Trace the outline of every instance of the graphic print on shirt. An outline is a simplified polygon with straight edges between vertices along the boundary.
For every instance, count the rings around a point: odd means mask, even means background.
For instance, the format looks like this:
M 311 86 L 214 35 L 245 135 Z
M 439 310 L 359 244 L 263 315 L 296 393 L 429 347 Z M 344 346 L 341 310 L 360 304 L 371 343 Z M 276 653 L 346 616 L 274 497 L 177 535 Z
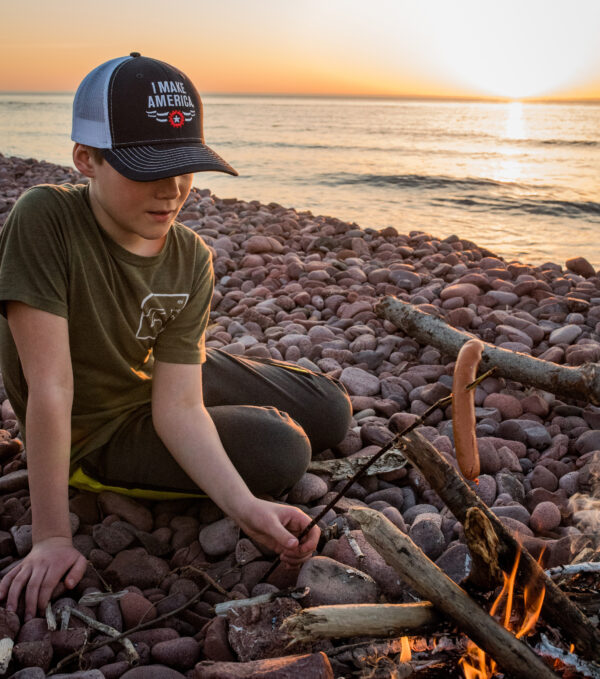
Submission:
M 188 294 L 170 294 L 150 293 L 141 302 L 141 310 L 140 321 L 136 336 L 139 339 L 155 339 L 164 329 L 167 323 L 177 317 L 187 303 L 189 296 Z

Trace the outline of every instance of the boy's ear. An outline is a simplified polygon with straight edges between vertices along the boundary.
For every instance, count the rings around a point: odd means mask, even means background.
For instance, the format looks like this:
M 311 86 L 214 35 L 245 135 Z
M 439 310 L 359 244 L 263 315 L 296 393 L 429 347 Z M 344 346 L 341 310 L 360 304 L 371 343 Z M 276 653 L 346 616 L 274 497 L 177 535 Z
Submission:
M 79 143 L 75 143 L 72 156 L 75 167 L 85 176 L 89 178 L 95 177 L 95 161 L 88 147 Z

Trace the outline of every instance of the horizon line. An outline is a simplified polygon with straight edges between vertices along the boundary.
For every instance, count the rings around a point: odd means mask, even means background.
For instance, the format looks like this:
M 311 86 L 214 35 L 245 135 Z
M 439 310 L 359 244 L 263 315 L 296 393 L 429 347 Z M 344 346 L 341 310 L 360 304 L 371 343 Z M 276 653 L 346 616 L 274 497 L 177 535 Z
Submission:
M 204 92 L 201 96 L 218 97 L 241 97 L 248 98 L 253 97 L 276 98 L 356 99 L 365 100 L 400 101 L 404 100 L 417 101 L 442 101 L 470 103 L 533 103 L 556 104 L 600 104 L 600 97 L 523 97 L 519 98 L 495 96 L 441 95 L 413 94 L 395 94 L 324 93 L 232 92 Z M 0 90 L 0 95 L 74 95 L 76 91 L 66 90 Z

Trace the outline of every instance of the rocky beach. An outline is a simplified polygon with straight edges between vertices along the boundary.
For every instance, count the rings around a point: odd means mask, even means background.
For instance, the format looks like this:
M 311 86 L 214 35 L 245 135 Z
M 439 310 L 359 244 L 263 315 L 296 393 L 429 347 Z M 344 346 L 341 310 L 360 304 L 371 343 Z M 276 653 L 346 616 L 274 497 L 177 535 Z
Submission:
M 375 305 L 383 296 L 394 296 L 489 344 L 568 367 L 600 362 L 600 276 L 585 258 L 535 265 L 505 260 L 457 235 L 441 239 L 423 231 L 402 232 L 402 224 L 379 231 L 278 205 L 216 198 L 209 190 L 193 189 L 178 219 L 201 236 L 212 251 L 216 279 L 206 346 L 235 354 L 283 360 L 338 378 L 350 393 L 354 415 L 348 434 L 336 448 L 320 454 L 316 462 L 370 455 L 452 391 L 454 358 L 439 348 L 421 344 L 375 313 Z M 60 628 L 51 632 L 44 616 L 28 621 L 0 607 L 0 637 L 13 639 L 12 658 L 4 676 L 25 679 L 72 676 L 82 679 L 116 679 L 264 677 L 358 677 L 355 659 L 335 650 L 349 640 L 287 646 L 288 640 L 278 627 L 283 619 L 305 606 L 342 603 L 413 602 L 414 592 L 367 542 L 347 512 L 352 505 L 379 510 L 459 584 L 469 575 L 470 561 L 462 527 L 419 471 L 409 465 L 360 479 L 320 522 L 323 535 L 318 552 L 297 573 L 278 568 L 264 581 L 274 556 L 246 536 L 208 500 L 139 501 L 106 492 L 99 495 L 72 490 L 70 504 L 74 545 L 89 559 L 88 571 L 75 590 L 56 593 L 52 607 Z M 475 388 L 476 433 L 482 471 L 472 489 L 546 568 L 570 563 L 581 551 L 600 546 L 600 407 L 492 374 Z M 0 577 L 32 547 L 26 459 L 14 414 L 2 386 L 0 445 Z M 78 183 L 82 178 L 70 167 L 0 155 L 0 225 L 22 190 L 37 183 Z M 305 475 L 285 499 L 314 517 L 345 483 L 316 468 Z M 456 468 L 451 405 L 433 408 L 418 431 Z M 309 587 L 309 595 L 299 600 L 282 596 L 263 606 L 215 616 L 214 606 L 227 600 L 277 592 L 289 587 Z M 127 635 L 141 660 L 131 669 L 126 648 L 73 613 L 66 629 L 60 629 L 61 611 L 70 608 L 119 632 L 137 628 Z M 79 658 L 53 672 L 62 659 L 84 648 Z

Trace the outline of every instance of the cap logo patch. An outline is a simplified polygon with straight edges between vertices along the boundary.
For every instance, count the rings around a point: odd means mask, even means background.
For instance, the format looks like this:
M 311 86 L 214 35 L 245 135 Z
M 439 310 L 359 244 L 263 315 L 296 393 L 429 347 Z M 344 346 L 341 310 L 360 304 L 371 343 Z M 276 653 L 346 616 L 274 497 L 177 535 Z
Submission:
M 183 82 L 167 80 L 165 81 L 155 81 L 151 82 L 152 93 L 148 95 L 146 115 L 160 123 L 168 123 L 175 128 L 179 128 L 194 118 L 196 113 L 193 101 L 186 91 Z

